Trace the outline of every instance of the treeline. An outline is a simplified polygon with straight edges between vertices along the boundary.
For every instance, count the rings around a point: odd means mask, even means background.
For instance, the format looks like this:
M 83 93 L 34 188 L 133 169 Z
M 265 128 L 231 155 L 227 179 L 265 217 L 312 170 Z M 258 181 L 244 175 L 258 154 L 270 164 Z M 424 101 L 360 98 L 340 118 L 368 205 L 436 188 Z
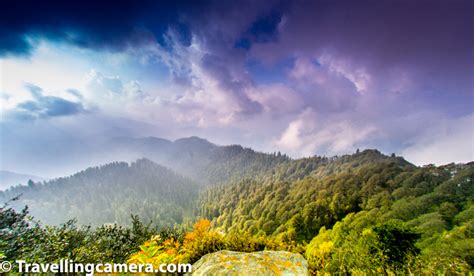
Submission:
M 56 225 L 75 218 L 80 224 L 97 226 L 107 223 L 115 223 L 128 226 L 130 214 L 139 214 L 144 221 L 153 221 L 157 227 L 167 227 L 193 220 L 195 214 L 198 192 L 198 186 L 192 181 L 146 159 L 142 159 L 130 164 L 122 162 L 118 162 L 85 170 L 69 177 L 61 178 L 44 183 L 36 183 L 30 182 L 28 186 L 18 186 L 10 189 L 0 194 L 0 202 L 5 202 L 14 197 L 21 195 L 18 201 L 13 202 L 12 206 L 19 210 L 27 205 L 35 218 L 46 224 Z
M 54 263 L 64 258 L 79 263 L 104 263 L 109 262 L 122 263 L 126 262 L 133 252 L 138 251 L 140 245 L 153 236 L 160 235 L 165 238 L 178 238 L 184 234 L 180 228 L 162 228 L 160 231 L 150 223 L 146 224 L 141 221 L 138 216 L 129 216 L 130 226 L 123 226 L 116 224 L 104 225 L 93 228 L 89 226 L 78 226 L 75 220 L 70 220 L 57 226 L 46 226 L 39 223 L 31 217 L 27 207 L 18 212 L 7 203 L 0 208 L 0 261 L 10 260 L 13 264 L 15 260 L 25 260 L 29 262 L 48 263 Z

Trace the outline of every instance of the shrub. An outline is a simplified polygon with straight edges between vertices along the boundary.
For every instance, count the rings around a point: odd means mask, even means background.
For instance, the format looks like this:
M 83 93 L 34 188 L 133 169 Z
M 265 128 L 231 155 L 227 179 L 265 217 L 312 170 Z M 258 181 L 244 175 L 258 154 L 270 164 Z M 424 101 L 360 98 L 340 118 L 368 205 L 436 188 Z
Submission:
M 331 230 L 326 230 L 326 228 L 322 227 L 319 233 L 308 245 L 306 249 L 305 256 L 308 262 L 310 270 L 315 271 L 319 271 L 325 269 L 329 262 L 334 245 L 330 238 L 330 234 Z
M 202 219 L 197 222 L 193 227 L 193 231 L 186 234 L 184 238 L 183 245 L 182 249 L 180 253 L 183 255 L 182 259 L 188 262 L 195 263 L 201 256 L 224 249 L 225 247 L 222 234 L 215 231 L 210 231 L 210 220 Z

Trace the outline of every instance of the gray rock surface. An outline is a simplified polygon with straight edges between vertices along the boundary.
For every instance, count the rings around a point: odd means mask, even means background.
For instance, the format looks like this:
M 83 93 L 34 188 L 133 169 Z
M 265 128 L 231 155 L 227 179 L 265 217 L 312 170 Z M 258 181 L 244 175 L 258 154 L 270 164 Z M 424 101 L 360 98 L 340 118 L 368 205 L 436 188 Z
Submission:
M 308 265 L 306 260 L 299 254 L 282 251 L 264 251 L 248 253 L 229 251 L 220 251 L 214 253 L 208 254 L 203 257 L 193 265 L 193 271 L 192 275 L 198 276 L 205 275 L 304 275 L 308 275 Z

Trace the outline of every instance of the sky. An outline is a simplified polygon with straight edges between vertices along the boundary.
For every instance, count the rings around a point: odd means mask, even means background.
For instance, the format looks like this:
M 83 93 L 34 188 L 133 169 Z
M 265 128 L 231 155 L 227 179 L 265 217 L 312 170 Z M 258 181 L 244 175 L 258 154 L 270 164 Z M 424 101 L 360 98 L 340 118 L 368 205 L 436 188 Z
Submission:
M 387 154 L 395 153 L 418 165 L 474 161 L 474 19 L 474 1 L 407 0 L 317 1 L 76 1 L 22 1 L 3 3 L 0 12 L 0 163 L 1 169 L 50 177 L 67 174 L 98 161 L 88 155 L 88 150 L 115 137 L 134 137 L 155 136 L 173 140 L 181 137 L 198 136 L 218 144 L 239 144 L 266 152 L 282 151 L 295 158 L 317 155 L 331 156 L 354 153 L 356 149 L 376 148 Z

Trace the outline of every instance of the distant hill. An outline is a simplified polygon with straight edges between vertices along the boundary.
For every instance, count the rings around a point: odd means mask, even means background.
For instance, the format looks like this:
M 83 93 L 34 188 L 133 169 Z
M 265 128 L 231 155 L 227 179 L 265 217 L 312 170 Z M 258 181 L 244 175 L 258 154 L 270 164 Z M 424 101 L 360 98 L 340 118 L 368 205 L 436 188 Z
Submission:
M 199 137 L 192 137 L 179 139 L 173 142 L 165 139 L 153 137 L 141 138 L 133 138 L 123 137 L 111 140 L 104 147 L 109 152 L 116 152 L 121 154 L 130 158 L 147 158 L 172 169 L 186 176 L 191 178 L 201 185 L 206 186 L 225 183 L 231 180 L 237 180 L 247 176 L 251 177 L 268 171 L 277 165 L 286 163 L 291 160 L 288 156 L 276 153 L 272 154 L 257 152 L 249 148 L 245 148 L 239 145 L 219 146 Z
M 30 175 L 17 173 L 9 171 L 1 170 L 0 171 L 0 190 L 4 190 L 12 186 L 13 186 L 21 184 L 26 185 L 29 180 L 31 180 L 35 182 L 37 182 L 45 180 L 46 179 L 36 176 Z
M 159 226 L 169 226 L 182 223 L 193 217 L 198 193 L 198 186 L 187 178 L 181 176 L 166 168 L 146 159 L 141 159 L 130 164 L 122 162 L 117 162 L 97 167 L 89 168 L 72 176 L 55 179 L 42 184 L 37 184 L 26 186 L 17 186 L 0 193 L 0 202 L 5 202 L 10 199 L 21 194 L 20 200 L 12 203 L 14 207 L 21 208 L 26 205 L 31 209 L 31 214 L 37 219 L 49 224 L 59 224 L 76 217 L 80 223 L 96 225 L 111 223 L 127 224 L 130 220 L 130 214 L 136 214 L 146 221 L 152 221 Z

